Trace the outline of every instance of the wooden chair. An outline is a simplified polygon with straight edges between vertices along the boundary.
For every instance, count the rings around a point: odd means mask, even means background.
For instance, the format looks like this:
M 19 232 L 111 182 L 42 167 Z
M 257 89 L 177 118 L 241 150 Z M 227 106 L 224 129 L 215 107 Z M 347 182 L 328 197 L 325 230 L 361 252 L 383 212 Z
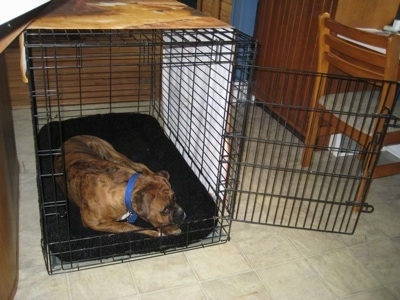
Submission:
M 377 137 L 384 127 L 386 120 L 376 118 L 364 119 L 362 127 L 351 117 L 352 113 L 340 114 L 340 110 L 345 110 L 351 107 L 357 107 L 361 110 L 374 108 L 370 114 L 384 112 L 388 109 L 393 110 L 396 98 L 396 83 L 386 81 L 397 81 L 400 50 L 400 36 L 396 34 L 385 34 L 369 32 L 346 26 L 331 19 L 328 13 L 323 13 L 319 17 L 318 73 L 329 73 L 332 69 L 357 78 L 372 79 L 364 81 L 370 82 L 371 86 L 378 86 L 377 91 L 354 90 L 343 93 L 338 92 L 334 95 L 326 96 L 326 79 L 322 76 L 316 80 L 311 103 L 311 109 L 308 122 L 302 161 L 303 168 L 309 166 L 319 138 L 333 134 L 343 134 L 353 139 L 365 149 L 369 149 L 367 153 L 379 153 L 375 155 L 371 155 L 362 158 L 364 162 L 362 171 L 365 178 L 376 178 L 400 173 L 400 162 L 391 163 L 382 165 L 376 165 L 382 146 L 400 144 L 400 128 L 389 127 L 383 142 L 376 142 Z M 383 50 L 382 53 L 363 47 L 367 45 Z M 400 102 L 394 109 L 394 114 L 400 113 Z M 367 121 L 374 124 L 365 124 Z M 364 100 L 368 103 L 360 103 Z M 391 122 L 396 118 L 392 117 Z

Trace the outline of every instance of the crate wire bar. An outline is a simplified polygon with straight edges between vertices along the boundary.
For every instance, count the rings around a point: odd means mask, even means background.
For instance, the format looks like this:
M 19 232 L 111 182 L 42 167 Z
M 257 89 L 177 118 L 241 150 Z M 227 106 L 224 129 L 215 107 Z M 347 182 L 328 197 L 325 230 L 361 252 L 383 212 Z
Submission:
M 132 112 L 149 115 L 157 119 L 165 134 L 214 200 L 218 211 L 216 227 L 205 239 L 186 245 L 161 245 L 161 251 L 90 259 L 68 262 L 60 261 L 46 243 L 48 234 L 45 223 L 54 216 L 54 207 L 68 207 L 68 202 L 63 198 L 57 198 L 51 203 L 43 203 L 43 184 L 49 178 L 56 194 L 55 177 L 62 175 L 42 171 L 39 161 L 63 154 L 59 146 L 46 151 L 37 151 L 39 199 L 41 218 L 43 252 L 49 273 L 65 272 L 99 265 L 133 260 L 223 243 L 229 240 L 232 221 L 238 221 L 345 234 L 353 234 L 362 212 L 373 209 L 366 202 L 371 178 L 361 173 L 367 157 L 378 157 L 380 139 L 374 139 L 375 145 L 367 149 L 360 147 L 357 140 L 351 140 L 343 135 L 322 135 L 316 145 L 304 145 L 304 128 L 298 128 L 296 120 L 303 119 L 316 110 L 309 105 L 315 83 L 325 80 L 322 100 L 330 100 L 329 94 L 361 92 L 368 107 L 373 103 L 367 95 L 381 92 L 382 82 L 340 76 L 258 67 L 253 64 L 256 46 L 252 38 L 234 29 L 185 29 L 167 30 L 151 29 L 129 30 L 26 30 L 25 35 L 26 56 L 30 81 L 33 127 L 36 141 L 40 129 L 55 121 L 65 121 L 100 114 Z M 385 121 L 385 127 L 376 135 L 383 137 L 392 117 L 392 106 L 377 114 L 373 109 L 355 108 L 349 110 L 348 106 L 336 109 L 335 113 L 353 118 L 370 131 L 375 121 Z M 314 151 L 311 165 L 307 167 L 300 165 L 304 147 L 312 147 Z M 255 72 L 262 75 L 263 82 L 253 82 Z M 71 238 L 61 243 L 72 245 L 77 241 Z M 391 89 L 398 89 L 397 83 L 388 83 Z M 110 247 L 99 242 L 93 248 Z M 49 135 L 47 140 L 52 141 L 54 137 Z M 62 218 L 71 218 L 67 213 Z M 59 134 L 63 132 L 60 125 Z

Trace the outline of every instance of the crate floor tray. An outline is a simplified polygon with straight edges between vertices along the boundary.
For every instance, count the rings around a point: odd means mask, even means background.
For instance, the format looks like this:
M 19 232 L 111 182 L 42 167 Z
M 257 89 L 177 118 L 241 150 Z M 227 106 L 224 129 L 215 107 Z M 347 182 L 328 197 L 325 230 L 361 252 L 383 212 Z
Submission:
M 43 245 L 48 247 L 50 253 L 63 261 L 80 261 L 110 258 L 163 251 L 173 248 L 186 246 L 204 239 L 214 231 L 216 224 L 217 208 L 215 202 L 203 186 L 170 140 L 166 137 L 162 128 L 155 118 L 148 115 L 129 113 L 113 113 L 70 119 L 58 122 L 51 122 L 42 127 L 38 134 L 39 164 L 41 171 L 39 188 L 43 190 L 40 202 L 43 225 Z M 176 194 L 177 201 L 187 214 L 185 222 L 181 227 L 182 231 L 181 235 L 152 238 L 134 232 L 113 234 L 99 232 L 83 227 L 77 207 L 68 202 L 62 192 L 57 188 L 53 171 L 53 164 L 54 154 L 58 152 L 62 142 L 73 136 L 82 134 L 95 135 L 111 143 L 115 149 L 134 161 L 144 163 L 153 171 L 166 170 L 171 174 L 170 182 Z M 138 219 L 142 226 L 151 228 L 150 224 Z

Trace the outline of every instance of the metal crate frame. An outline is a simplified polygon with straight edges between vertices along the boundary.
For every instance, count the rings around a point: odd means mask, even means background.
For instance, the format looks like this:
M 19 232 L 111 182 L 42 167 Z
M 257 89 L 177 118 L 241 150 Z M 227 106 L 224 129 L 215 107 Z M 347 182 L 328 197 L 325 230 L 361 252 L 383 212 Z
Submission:
M 228 119 L 232 119 L 228 108 L 232 100 L 239 95 L 235 89 L 241 88 L 235 78 L 239 76 L 248 77 L 254 56 L 254 39 L 233 29 L 193 29 L 173 30 L 140 29 L 136 30 L 28 30 L 24 33 L 32 109 L 33 128 L 35 139 L 39 200 L 42 234 L 42 248 L 48 272 L 52 274 L 83 269 L 105 264 L 117 263 L 222 243 L 229 239 L 231 221 L 225 207 L 223 187 L 229 182 L 232 186 L 237 181 L 229 178 L 226 162 L 231 155 L 238 156 L 239 149 L 227 146 L 226 132 Z M 165 244 L 165 249 L 155 253 L 134 254 L 68 262 L 62 261 L 50 249 L 45 225 L 48 219 L 55 216 L 69 218 L 68 214 L 61 216 L 53 207 L 69 206 L 65 199 L 57 199 L 49 204 L 44 202 L 43 189 L 46 180 L 50 180 L 56 192 L 56 177 L 62 175 L 42 170 L 40 161 L 62 155 L 61 145 L 45 151 L 38 151 L 38 134 L 42 128 L 55 121 L 61 122 L 66 120 L 98 114 L 121 113 L 127 112 L 147 114 L 159 120 L 166 134 L 175 145 L 209 193 L 215 200 L 218 211 L 217 225 L 212 233 L 202 240 L 182 247 Z M 74 238 L 62 243 L 75 243 Z M 63 131 L 61 127 L 57 129 L 61 137 Z M 53 138 L 50 134 L 48 138 L 50 145 Z M 236 64 L 240 60 L 243 66 Z

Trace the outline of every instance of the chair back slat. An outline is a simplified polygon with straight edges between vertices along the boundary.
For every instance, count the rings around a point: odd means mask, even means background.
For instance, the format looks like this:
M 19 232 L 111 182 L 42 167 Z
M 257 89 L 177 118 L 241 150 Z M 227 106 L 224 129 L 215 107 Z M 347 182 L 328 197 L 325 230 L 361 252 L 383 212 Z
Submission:
M 325 56 L 326 54 L 325 60 L 331 65 L 342 71 L 347 74 L 357 77 L 376 79 L 383 79 L 383 75 L 379 70 L 375 71 L 374 71 L 370 68 L 363 67 L 361 64 L 353 63 L 350 62 L 345 60 L 338 56 L 331 53 L 326 53 Z
M 332 66 L 349 75 L 356 77 L 361 77 L 397 81 L 400 49 L 400 36 L 392 33 L 381 33 L 371 32 L 347 26 L 337 22 L 329 18 L 329 14 L 325 13 L 319 16 L 320 35 L 319 38 L 320 47 L 318 71 L 324 73 L 329 73 L 329 66 Z

